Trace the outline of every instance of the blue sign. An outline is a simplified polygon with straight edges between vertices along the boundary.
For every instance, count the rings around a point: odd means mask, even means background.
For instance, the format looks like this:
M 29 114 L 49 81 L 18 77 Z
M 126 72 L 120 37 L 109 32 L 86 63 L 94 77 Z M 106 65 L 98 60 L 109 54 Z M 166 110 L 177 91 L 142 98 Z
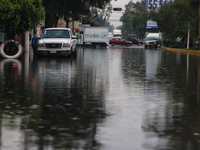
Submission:
M 158 8 L 162 5 L 164 5 L 164 4 L 173 2 L 173 0 L 147 0 L 146 7 L 147 12 L 151 10 L 152 9 L 156 10 Z M 157 23 L 156 22 L 151 20 L 147 20 L 146 27 L 147 28 L 158 28 Z

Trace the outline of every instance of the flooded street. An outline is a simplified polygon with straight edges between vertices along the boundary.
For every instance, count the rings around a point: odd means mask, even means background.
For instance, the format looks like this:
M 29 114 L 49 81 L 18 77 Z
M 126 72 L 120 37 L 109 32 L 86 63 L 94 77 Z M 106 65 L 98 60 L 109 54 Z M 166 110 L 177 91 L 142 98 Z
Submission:
M 35 57 L 27 55 L 22 59 L 0 59 L 0 149 L 3 150 L 110 150 L 200 150 L 200 56 L 183 54 L 157 49 L 146 49 L 139 47 L 114 46 L 106 49 L 78 48 L 76 57 Z

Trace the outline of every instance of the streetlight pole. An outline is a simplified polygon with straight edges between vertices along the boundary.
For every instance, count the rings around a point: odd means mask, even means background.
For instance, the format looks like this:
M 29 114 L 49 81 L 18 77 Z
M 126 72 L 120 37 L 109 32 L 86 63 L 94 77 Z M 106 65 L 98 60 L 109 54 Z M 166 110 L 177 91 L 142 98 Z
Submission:
M 188 32 L 187 45 L 187 49 L 189 49 L 190 37 L 190 23 L 189 21 L 188 28 Z

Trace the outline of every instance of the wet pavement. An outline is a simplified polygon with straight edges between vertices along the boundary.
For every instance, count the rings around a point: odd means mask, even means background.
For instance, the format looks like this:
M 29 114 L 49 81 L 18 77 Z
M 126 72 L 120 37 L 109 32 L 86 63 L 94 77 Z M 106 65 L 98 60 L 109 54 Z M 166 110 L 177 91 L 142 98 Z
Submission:
M 0 59 L 0 150 L 80 150 L 84 149 L 91 150 L 200 150 L 200 78 L 200 60 L 199 56 L 171 52 L 159 49 L 144 49 L 143 47 L 132 46 L 128 47 L 124 46 L 114 46 L 106 49 L 78 48 L 76 57 L 37 57 L 27 54 L 20 59 Z

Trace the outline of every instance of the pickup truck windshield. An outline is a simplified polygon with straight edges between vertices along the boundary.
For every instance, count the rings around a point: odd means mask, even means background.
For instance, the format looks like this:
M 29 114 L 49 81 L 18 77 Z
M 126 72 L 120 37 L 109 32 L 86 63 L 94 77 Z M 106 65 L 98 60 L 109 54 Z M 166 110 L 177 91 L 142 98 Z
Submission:
M 70 38 L 69 31 L 67 30 L 44 30 L 42 37 L 43 38 Z

